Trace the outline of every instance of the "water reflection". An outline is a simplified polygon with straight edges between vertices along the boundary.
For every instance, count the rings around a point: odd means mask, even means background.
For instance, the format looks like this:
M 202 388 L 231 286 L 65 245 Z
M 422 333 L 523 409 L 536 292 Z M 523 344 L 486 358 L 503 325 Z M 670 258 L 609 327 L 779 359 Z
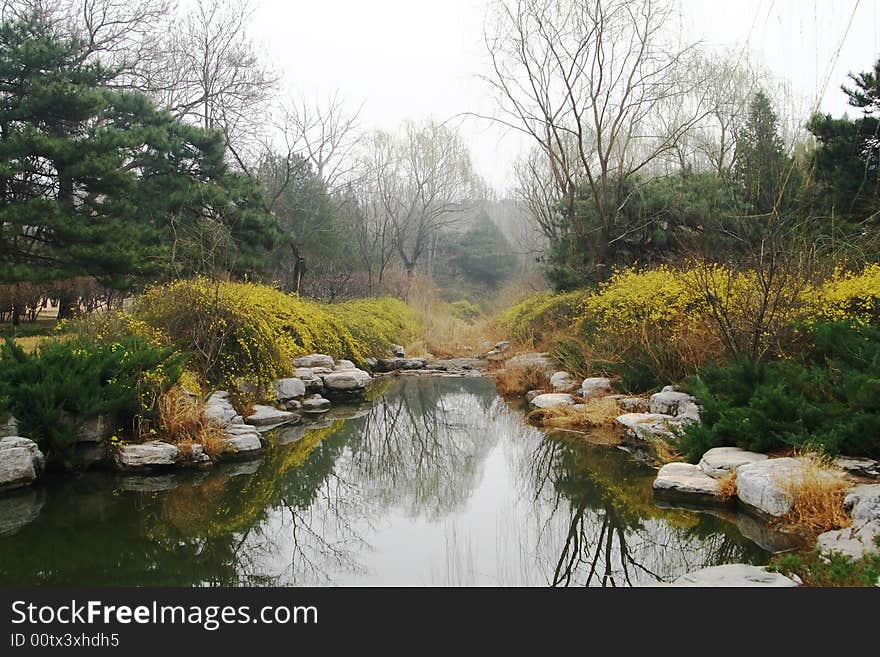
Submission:
M 279 585 L 455 585 L 628 586 L 668 580 L 695 568 L 732 561 L 763 563 L 768 554 L 744 537 L 730 519 L 684 510 L 659 508 L 651 498 L 652 471 L 630 461 L 626 453 L 569 439 L 545 437 L 497 397 L 490 382 L 473 378 L 394 379 L 370 407 L 349 410 L 345 419 L 329 418 L 309 429 L 280 430 L 261 460 L 218 467 L 212 472 L 127 477 L 99 473 L 51 483 L 20 498 L 0 498 L 0 584 Z

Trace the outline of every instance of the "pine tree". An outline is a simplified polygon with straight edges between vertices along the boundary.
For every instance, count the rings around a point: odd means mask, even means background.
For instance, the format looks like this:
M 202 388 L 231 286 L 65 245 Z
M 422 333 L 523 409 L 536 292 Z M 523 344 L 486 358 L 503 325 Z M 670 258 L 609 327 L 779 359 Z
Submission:
M 778 128 L 778 120 L 769 98 L 759 90 L 754 96 L 750 104 L 747 122 L 737 137 L 734 174 L 740 186 L 749 214 L 768 214 L 779 210 L 779 202 L 784 192 L 786 170 L 789 163 Z

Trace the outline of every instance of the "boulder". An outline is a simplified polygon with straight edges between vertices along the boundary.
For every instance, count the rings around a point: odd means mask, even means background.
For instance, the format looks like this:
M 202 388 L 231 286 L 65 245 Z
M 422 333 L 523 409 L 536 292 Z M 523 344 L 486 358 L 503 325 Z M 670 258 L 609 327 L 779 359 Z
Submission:
M 785 482 L 795 481 L 802 476 L 804 461 L 800 459 L 787 457 L 757 461 L 739 466 L 737 470 L 737 497 L 743 503 L 767 516 L 778 517 L 783 516 L 791 510 L 792 496 L 784 487 Z
M 569 373 L 565 371 L 557 371 L 550 376 L 550 385 L 555 392 L 571 393 L 576 391 L 578 388 L 578 384 L 574 381 Z
M 352 361 L 348 360 L 339 360 L 334 367 L 334 371 L 341 371 L 357 369 L 355 365 Z
M 487 363 L 484 359 L 470 358 L 452 358 L 434 361 L 430 366 L 439 371 L 455 374 L 476 374 L 487 368 Z
M 853 519 L 854 525 L 873 521 L 880 520 L 880 484 L 866 484 L 854 487 L 849 490 L 844 500 L 844 507 Z
M 274 390 L 276 397 L 279 402 L 285 402 L 297 398 L 305 396 L 306 392 L 306 387 L 304 382 L 298 378 L 286 378 L 276 380 L 273 385 Z
M 314 395 L 303 400 L 303 412 L 310 414 L 319 414 L 327 412 L 331 406 L 331 402 L 319 395 Z
M 685 393 L 675 391 L 672 386 L 667 386 L 661 392 L 653 394 L 650 398 L 650 404 L 649 409 L 651 413 L 657 413 L 674 416 L 672 417 L 683 415 L 699 418 L 699 407 L 695 398 Z
M 294 375 L 303 382 L 306 393 L 312 394 L 323 392 L 323 381 L 320 375 L 316 373 L 313 368 L 296 368 Z
M 216 422 L 222 426 L 225 426 L 233 422 L 237 415 L 229 400 L 229 393 L 225 391 L 217 391 L 210 396 L 207 401 L 204 412 L 205 417 Z
M 307 368 L 324 367 L 331 370 L 335 365 L 335 361 L 331 356 L 323 354 L 310 354 L 295 358 L 292 362 L 295 368 Z
M 0 490 L 7 490 L 27 486 L 34 482 L 44 469 L 45 463 L 45 458 L 35 442 L 26 438 L 15 436 L 9 436 L 0 439 Z
M 547 409 L 559 406 L 570 406 L 575 403 L 572 395 L 565 393 L 544 393 L 535 397 L 530 401 L 530 405 L 534 408 L 539 409 Z
M 273 426 L 295 421 L 298 417 L 294 412 L 280 410 L 271 406 L 261 405 L 254 405 L 252 414 L 247 416 L 247 420 L 250 424 L 258 427 Z
M 428 359 L 422 358 L 391 358 L 389 359 L 380 359 L 377 364 L 377 370 L 383 372 L 389 372 L 397 370 L 416 370 L 425 368 Z
M 99 415 L 88 419 L 81 423 L 77 432 L 77 438 L 79 442 L 102 442 L 106 440 L 110 434 L 110 428 L 106 415 Z
M 687 463 L 676 463 L 665 464 L 659 471 L 653 485 L 654 494 L 694 497 L 721 501 L 717 499 L 718 488 L 718 481 L 704 473 L 699 466 Z
M 616 421 L 626 429 L 628 434 L 636 439 L 645 440 L 651 437 L 656 436 L 666 437 L 672 435 L 669 426 L 669 422 L 674 419 L 668 415 L 653 413 L 627 413 L 617 417 Z
M 558 368 L 552 358 L 547 353 L 537 352 L 528 352 L 530 353 L 519 354 L 508 359 L 506 364 L 508 368 L 514 367 L 531 368 L 536 370 L 545 372 L 549 375 Z
M 650 411 L 650 404 L 648 399 L 641 397 L 623 397 L 618 400 L 618 404 L 622 409 L 628 413 L 646 413 Z
M 847 528 L 825 532 L 818 537 L 816 547 L 821 552 L 827 553 L 836 552 L 857 560 L 868 554 L 880 554 L 880 549 L 875 541 L 880 537 L 880 521 L 875 520 L 865 523 L 855 524 Z
M 236 435 L 228 435 L 224 441 L 223 458 L 248 458 L 257 455 L 262 449 L 262 443 L 258 433 L 253 432 Z
M 544 391 L 540 390 L 528 390 L 525 395 L 526 402 L 530 402 L 540 395 L 544 394 Z
M 494 344 L 494 350 L 498 351 L 502 353 L 506 352 L 510 347 L 510 341 L 500 341 Z
M 180 452 L 177 446 L 157 440 L 138 444 L 124 444 L 117 449 L 114 455 L 114 459 L 117 467 L 123 470 L 139 470 L 157 467 L 165 467 L 174 465 L 180 456 Z
M 672 582 L 672 586 L 703 587 L 794 587 L 800 585 L 796 581 L 785 576 L 780 573 L 769 572 L 764 568 L 746 564 L 726 564 L 706 568 L 681 576 Z
M 702 457 L 699 463 L 700 469 L 706 474 L 712 477 L 721 478 L 745 464 L 768 460 L 768 455 L 746 451 L 736 447 L 719 447 L 708 450 Z
M 244 424 L 229 425 L 225 430 L 227 437 L 253 434 L 259 436 L 259 431 L 256 426 Z
M 492 349 L 485 354 L 485 359 L 492 362 L 499 362 L 505 360 L 504 352 L 496 349 Z
M 393 356 L 399 358 L 406 358 L 406 353 L 404 347 L 401 345 L 393 345 L 390 351 Z
M 323 383 L 325 388 L 328 392 L 342 390 L 363 389 L 370 382 L 372 378 L 369 373 L 356 368 L 352 368 L 323 376 Z
M 581 387 L 580 396 L 587 399 L 605 396 L 612 392 L 611 381 L 605 377 L 591 377 L 583 380 Z
M 834 461 L 834 465 L 839 468 L 854 475 L 869 478 L 880 478 L 880 462 L 872 459 L 864 458 L 859 458 L 844 456 L 839 456 Z

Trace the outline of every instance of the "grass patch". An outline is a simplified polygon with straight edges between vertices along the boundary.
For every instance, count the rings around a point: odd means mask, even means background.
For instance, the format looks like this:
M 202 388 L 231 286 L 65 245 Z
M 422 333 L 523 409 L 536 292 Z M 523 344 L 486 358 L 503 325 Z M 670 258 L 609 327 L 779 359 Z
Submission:
M 205 405 L 200 399 L 189 394 L 179 385 L 172 388 L 158 399 L 158 413 L 153 427 L 146 423 L 142 425 L 140 432 L 142 439 L 158 439 L 177 445 L 184 454 L 191 453 L 191 446 L 195 444 L 201 445 L 208 456 L 215 457 L 222 453 L 224 446 L 225 432 L 220 425 L 206 417 L 204 413 Z
M 611 427 L 620 412 L 616 399 L 600 398 L 590 400 L 582 404 L 577 404 L 573 406 L 558 406 L 547 409 L 537 409 L 531 412 L 526 416 L 528 421 L 541 426 L 562 429 L 591 429 L 603 427 Z
M 546 371 L 540 368 L 530 366 L 508 365 L 503 365 L 490 371 L 495 380 L 498 392 L 503 396 L 521 396 L 531 390 L 547 390 L 549 386 L 549 377 Z
M 725 501 L 732 499 L 737 494 L 736 470 L 732 470 L 722 477 L 718 479 L 718 486 L 716 495 L 720 500 Z
M 852 523 L 843 506 L 844 497 L 851 484 L 842 472 L 833 466 L 829 458 L 816 453 L 808 453 L 799 455 L 806 465 L 798 475 L 778 483 L 792 496 L 792 503 L 790 512 L 780 520 L 781 524 L 810 535 L 817 535 L 823 532 L 848 526 Z

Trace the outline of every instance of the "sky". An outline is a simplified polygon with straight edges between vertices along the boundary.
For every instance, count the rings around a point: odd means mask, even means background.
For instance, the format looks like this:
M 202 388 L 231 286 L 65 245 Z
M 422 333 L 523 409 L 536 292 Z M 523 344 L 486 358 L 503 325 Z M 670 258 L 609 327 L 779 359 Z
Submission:
M 490 113 L 492 103 L 487 87 L 478 77 L 488 69 L 482 31 L 488 0 L 254 0 L 255 12 L 249 33 L 272 67 L 282 75 L 284 94 L 318 100 L 336 92 L 354 108 L 361 105 L 360 126 L 365 129 L 394 129 L 402 120 L 431 116 L 440 121 L 455 119 L 471 148 L 478 171 L 502 195 L 510 184 L 512 163 L 526 143 L 522 137 L 486 121 L 461 117 L 462 112 Z M 846 81 L 846 73 L 868 70 L 878 56 L 880 0 L 673 0 L 678 9 L 681 32 L 687 42 L 699 41 L 707 48 L 746 49 L 778 77 L 788 81 L 804 112 L 816 105 L 823 111 L 841 115 L 848 109 L 839 86 Z

